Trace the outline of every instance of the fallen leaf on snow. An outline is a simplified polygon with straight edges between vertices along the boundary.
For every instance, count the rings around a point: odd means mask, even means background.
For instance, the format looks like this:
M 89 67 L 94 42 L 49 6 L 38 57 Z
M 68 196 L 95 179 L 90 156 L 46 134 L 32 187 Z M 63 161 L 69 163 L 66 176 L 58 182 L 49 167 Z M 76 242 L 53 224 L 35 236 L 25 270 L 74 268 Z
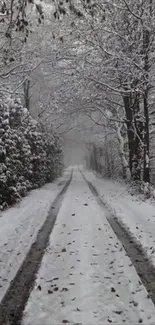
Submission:
M 58 286 L 57 288 L 56 286 L 53 290 L 54 292 L 55 290 L 55 292 L 59 290 Z
M 133 300 L 133 304 L 136 308 L 138 306 L 138 302 L 134 301 Z
M 62 303 L 60 304 L 64 306 L 65 302 L 63 301 L 59 303 Z
M 122 311 L 120 310 L 116 311 L 118 310 L 115 311 L 113 312 L 119 315 L 123 314 L 122 313 Z
M 71 323 L 67 320 L 63 320 L 62 323 Z
M 68 289 L 68 288 L 62 288 L 61 292 L 65 291 L 64 292 L 70 291 Z
M 49 294 L 53 294 L 53 290 L 52 292 L 49 288 L 48 293 Z

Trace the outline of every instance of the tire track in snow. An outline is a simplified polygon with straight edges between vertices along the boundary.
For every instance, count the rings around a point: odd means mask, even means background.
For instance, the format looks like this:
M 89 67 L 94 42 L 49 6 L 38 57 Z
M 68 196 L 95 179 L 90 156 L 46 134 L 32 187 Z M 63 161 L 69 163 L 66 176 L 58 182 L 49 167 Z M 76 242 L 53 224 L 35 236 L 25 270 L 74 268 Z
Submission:
M 150 297 L 152 300 L 155 305 L 155 267 L 147 256 L 141 244 L 138 243 L 129 231 L 125 228 L 123 224 L 117 217 L 112 215 L 109 211 L 104 202 L 100 197 L 98 192 L 96 188 L 92 183 L 88 181 L 84 175 L 85 174 L 81 171 L 84 180 L 85 180 L 94 196 L 95 196 L 98 203 L 103 209 L 110 225 L 116 235 L 122 244 L 127 254 L 136 270 L 136 271 L 147 291 L 149 293 L 148 298 Z
M 33 288 L 37 272 L 40 266 L 41 261 L 45 250 L 48 244 L 50 235 L 52 230 L 63 199 L 63 197 L 69 186 L 71 182 L 73 172 L 71 172 L 71 176 L 62 189 L 54 201 L 48 214 L 47 218 L 38 233 L 36 240 L 32 245 L 23 263 L 17 273 L 15 277 L 12 281 L 5 295 L 0 304 L 0 325 L 19 325 L 21 321 L 24 308 L 28 299 Z

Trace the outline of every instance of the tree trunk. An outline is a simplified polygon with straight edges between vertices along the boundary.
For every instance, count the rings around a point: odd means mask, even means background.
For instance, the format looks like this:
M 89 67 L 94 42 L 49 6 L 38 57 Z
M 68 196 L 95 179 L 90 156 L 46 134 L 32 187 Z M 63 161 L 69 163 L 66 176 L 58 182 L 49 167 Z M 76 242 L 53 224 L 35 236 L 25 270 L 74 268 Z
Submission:
M 144 29 L 143 34 L 143 38 L 144 58 L 144 68 L 145 74 L 144 72 L 145 84 L 145 88 L 143 101 L 144 109 L 144 169 L 143 178 L 144 182 L 150 182 L 150 171 L 149 152 L 149 128 L 149 119 L 148 100 L 148 81 L 149 75 L 148 77 L 149 67 L 149 58 L 148 54 L 149 48 L 150 39 L 150 35 L 148 30 Z
M 131 94 L 127 95 L 126 94 L 123 98 L 125 111 L 126 115 L 126 117 L 127 123 L 126 121 L 127 129 L 128 142 L 129 154 L 129 164 L 130 172 L 132 175 L 132 170 L 133 152 L 134 134 L 132 126 L 133 117 L 132 104 Z
M 93 147 L 93 153 L 94 167 L 95 172 L 97 169 L 96 155 L 96 149 L 94 144 Z
M 108 147 L 107 134 L 105 137 L 105 177 L 110 177 L 110 167 L 109 156 Z
M 28 79 L 27 78 L 24 82 L 23 86 L 24 88 L 24 105 L 28 110 L 29 112 L 30 108 L 30 80 Z
M 142 180 L 141 179 L 141 168 L 142 158 L 143 140 L 143 122 L 141 119 L 139 112 L 140 111 L 139 104 L 140 98 L 138 93 L 136 93 L 135 96 L 133 106 L 133 123 L 134 123 L 133 127 L 134 135 L 133 152 L 132 171 L 132 179 L 138 181 Z
M 144 164 L 143 181 L 146 182 L 150 182 L 150 170 L 149 153 L 149 117 L 148 110 L 147 97 L 144 96 L 144 115 L 145 119 L 144 126 Z
M 143 123 L 141 120 L 139 113 L 140 110 L 139 105 L 140 98 L 138 93 L 134 93 L 136 94 L 132 94 L 124 96 L 123 101 L 124 99 L 124 104 L 126 115 L 127 123 L 126 121 L 127 129 L 128 142 L 129 150 L 129 164 L 131 175 L 131 179 L 135 181 L 137 181 L 141 180 L 141 168 L 142 154 L 143 132 Z
M 123 173 L 123 178 L 127 179 L 129 182 L 131 178 L 131 175 L 129 165 L 127 160 L 125 156 L 124 147 L 124 139 L 121 133 L 121 126 L 119 126 L 117 122 L 115 124 L 116 128 L 117 136 L 119 144 L 119 151 L 122 165 Z

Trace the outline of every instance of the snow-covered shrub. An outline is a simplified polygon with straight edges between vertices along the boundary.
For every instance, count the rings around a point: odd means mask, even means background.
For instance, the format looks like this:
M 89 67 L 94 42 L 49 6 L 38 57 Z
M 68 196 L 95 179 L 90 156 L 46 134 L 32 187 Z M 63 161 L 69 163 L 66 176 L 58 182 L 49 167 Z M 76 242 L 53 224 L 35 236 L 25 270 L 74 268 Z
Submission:
M 58 137 L 53 130 L 46 132 L 30 115 L 27 109 L 22 106 L 20 100 L 0 94 L 0 207 L 1 209 L 17 201 L 31 189 L 41 186 L 47 182 L 49 182 L 59 175 L 62 169 L 62 151 L 60 141 Z
M 141 186 L 140 189 L 141 193 L 145 196 L 144 197 L 148 198 L 152 198 L 155 199 L 155 190 L 154 186 L 149 183 L 141 182 Z
M 126 183 L 126 186 L 129 193 L 133 196 L 133 195 L 138 197 L 142 200 L 145 201 L 147 199 L 155 199 L 155 190 L 154 186 L 147 182 L 139 181 L 131 181 L 130 183 Z

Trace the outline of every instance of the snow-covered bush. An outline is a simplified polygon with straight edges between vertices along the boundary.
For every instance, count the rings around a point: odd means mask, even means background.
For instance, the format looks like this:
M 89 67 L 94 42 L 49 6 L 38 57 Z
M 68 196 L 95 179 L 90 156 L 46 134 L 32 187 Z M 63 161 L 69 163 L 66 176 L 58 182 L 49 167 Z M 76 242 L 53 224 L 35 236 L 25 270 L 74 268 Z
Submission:
M 41 125 L 31 117 L 27 109 L 24 108 L 19 100 L 10 96 L 4 96 L 4 94 L 0 94 L 0 207 L 1 209 L 17 201 L 31 189 L 41 186 L 47 182 L 51 181 L 61 173 L 62 167 L 62 150 L 59 138 L 54 132 L 53 130 L 46 132 L 45 128 L 43 129 Z

